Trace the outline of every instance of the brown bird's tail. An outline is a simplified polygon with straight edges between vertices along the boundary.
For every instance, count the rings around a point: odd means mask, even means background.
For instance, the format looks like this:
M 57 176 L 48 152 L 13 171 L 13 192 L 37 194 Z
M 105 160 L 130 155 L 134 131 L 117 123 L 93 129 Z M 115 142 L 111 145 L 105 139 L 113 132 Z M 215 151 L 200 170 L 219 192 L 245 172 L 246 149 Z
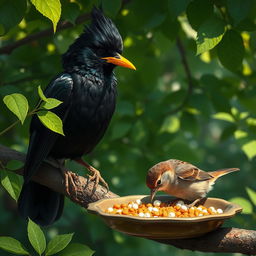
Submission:
M 210 172 L 207 172 L 214 177 L 214 181 L 215 180 L 222 176 L 232 172 L 238 171 L 241 169 L 237 168 L 230 168 L 226 169 L 223 169 Z

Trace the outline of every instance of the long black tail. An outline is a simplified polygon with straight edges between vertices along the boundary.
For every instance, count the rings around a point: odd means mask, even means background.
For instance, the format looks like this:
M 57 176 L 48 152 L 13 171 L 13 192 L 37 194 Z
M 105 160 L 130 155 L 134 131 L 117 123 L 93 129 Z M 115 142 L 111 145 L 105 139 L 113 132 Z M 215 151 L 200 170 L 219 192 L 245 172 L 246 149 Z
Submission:
M 58 193 L 53 191 L 46 187 L 32 181 L 30 181 L 23 185 L 18 201 L 18 209 L 21 215 L 25 218 L 29 218 L 38 224 L 42 226 L 46 226 L 51 224 L 60 218 L 63 210 L 64 202 L 64 196 Z

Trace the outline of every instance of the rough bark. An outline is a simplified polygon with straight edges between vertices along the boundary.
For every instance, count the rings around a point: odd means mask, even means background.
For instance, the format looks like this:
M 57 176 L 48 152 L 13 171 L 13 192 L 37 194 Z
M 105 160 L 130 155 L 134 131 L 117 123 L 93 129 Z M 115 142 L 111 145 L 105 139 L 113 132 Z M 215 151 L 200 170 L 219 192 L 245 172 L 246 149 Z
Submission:
M 206 252 L 222 252 L 249 254 L 251 255 L 256 254 L 256 231 L 252 230 L 238 229 L 239 228 L 222 227 L 201 237 L 186 239 L 164 240 L 155 240 L 158 242 L 171 245 L 181 249 L 185 249 Z M 83 207 L 87 207 L 90 202 L 94 202 L 103 198 L 111 198 L 119 196 L 108 190 L 99 185 L 93 194 L 94 182 L 88 182 L 88 179 L 84 177 L 75 175 L 74 181 L 77 193 L 74 192 L 69 195 L 65 190 L 65 183 L 60 171 L 48 163 L 44 163 L 41 167 L 37 175 L 33 179 L 37 182 L 65 195 L 73 201 Z M 0 161 L 4 166 L 8 161 L 13 160 L 25 161 L 25 154 L 16 151 L 1 145 L 0 146 Z M 16 171 L 22 175 L 22 169 Z M 72 172 L 67 170 L 67 173 L 71 174 Z

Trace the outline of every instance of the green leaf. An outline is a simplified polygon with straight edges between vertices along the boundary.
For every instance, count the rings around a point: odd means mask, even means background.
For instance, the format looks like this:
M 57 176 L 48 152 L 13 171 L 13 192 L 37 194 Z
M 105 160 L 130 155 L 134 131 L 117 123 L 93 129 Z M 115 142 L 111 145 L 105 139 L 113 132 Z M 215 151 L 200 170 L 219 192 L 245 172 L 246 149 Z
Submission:
M 225 29 L 225 25 L 223 21 L 222 20 L 218 18 L 213 16 L 205 21 L 199 28 L 198 31 L 196 43 L 197 45 L 197 55 L 209 50 L 210 50 L 216 46 L 221 40 L 224 34 Z
M 62 103 L 63 103 L 63 102 L 57 99 L 53 98 L 47 98 L 47 101 L 42 104 L 42 107 L 46 109 L 52 109 L 58 106 Z
M 2 35 L 7 32 L 13 27 L 20 23 L 25 14 L 27 6 L 27 1 L 25 0 L 18 0 L 20 1 L 12 0 L 0 0 L 0 24 L 2 29 L 0 29 L 0 35 Z
M 241 197 L 235 197 L 229 200 L 229 201 L 233 203 L 235 203 L 241 206 L 243 209 L 242 213 L 245 214 L 251 214 L 253 212 L 253 208 L 251 203 L 246 199 Z
M 171 16 L 171 17 L 173 20 L 183 12 L 185 11 L 188 5 L 191 0 L 168 0 L 168 4 L 169 12 Z
M 38 254 L 41 255 L 45 250 L 46 246 L 46 242 L 44 234 L 40 227 L 35 223 L 31 220 L 29 219 L 27 231 L 28 231 L 28 237 L 31 244 Z
M 21 168 L 24 164 L 23 162 L 16 160 L 12 160 L 8 161 L 8 162 L 6 166 L 6 169 L 11 170 L 15 170 Z
M 41 99 L 46 102 L 47 102 L 47 99 L 42 90 L 40 84 L 38 87 L 38 94 Z
M 76 18 L 79 16 L 80 11 L 78 3 L 74 2 L 62 2 L 62 12 L 61 17 L 69 21 L 75 25 Z
M 50 111 L 39 111 L 41 112 L 37 113 L 38 118 L 39 118 L 43 125 L 49 129 L 64 136 L 63 129 L 63 124 L 61 119 L 54 113 Z
M 227 9 L 229 14 L 232 18 L 235 24 L 235 25 L 245 18 L 246 18 L 250 11 L 253 6 L 253 1 L 251 0 L 227 0 Z
M 174 116 L 167 116 L 164 120 L 162 125 L 160 129 L 160 133 L 166 132 L 169 133 L 175 133 L 179 130 L 180 126 L 180 122 L 178 118 Z
M 252 201 L 255 206 L 256 206 L 256 191 L 253 190 L 248 187 L 246 187 L 246 191 L 251 201 Z
M 246 143 L 242 146 L 242 150 L 244 151 L 250 161 L 251 160 L 256 156 L 256 140 L 252 140 Z
M 120 9 L 122 4 L 122 1 L 120 0 L 110 0 L 112 1 L 106 0 L 102 0 L 101 2 L 102 4 L 103 12 L 112 17 L 115 17 Z
M 213 12 L 213 5 L 212 1 L 208 0 L 193 0 L 188 6 L 186 11 L 188 20 L 192 27 L 196 30 L 199 28 L 202 23 L 210 17 L 212 16 Z
M 60 256 L 91 256 L 93 255 L 95 251 L 91 250 L 88 246 L 82 244 L 76 243 L 75 243 L 68 245 L 60 254 Z
M 234 123 L 235 121 L 232 115 L 228 113 L 223 112 L 219 112 L 213 115 L 214 120 L 215 119 L 222 120 L 229 122 Z
M 22 184 L 23 183 L 21 177 L 15 173 L 5 170 L 1 170 L 0 174 L 1 178 L 1 183 L 2 185 L 7 191 L 13 199 L 17 201 L 21 190 Z
M 45 254 L 46 256 L 48 255 L 52 255 L 57 253 L 63 250 L 70 242 L 73 236 L 73 233 L 69 234 L 58 235 L 56 236 L 48 243 Z
M 129 131 L 131 127 L 131 124 L 129 123 L 123 122 L 119 122 L 113 127 L 112 131 L 112 135 L 111 137 L 113 140 L 118 139 L 126 135 Z
M 21 122 L 23 124 L 25 119 L 27 115 L 29 106 L 28 107 L 28 102 L 25 96 L 21 94 L 15 93 L 14 94 L 6 95 L 3 99 L 3 100 L 6 105 L 18 118 Z
M 20 255 L 29 255 L 29 253 L 25 247 L 17 240 L 11 237 L 7 237 L 4 236 L 0 237 L 0 248 L 11 253 L 12 253 Z
M 53 25 L 54 33 L 56 32 L 56 27 L 58 22 L 60 18 L 61 12 L 61 4 L 59 0 L 31 0 L 31 2 L 41 14 L 45 16 L 52 21 Z
M 242 37 L 239 33 L 233 30 L 228 30 L 223 37 L 217 48 L 218 55 L 219 59 L 223 66 L 232 71 L 236 71 L 241 65 L 244 57 L 245 51 Z

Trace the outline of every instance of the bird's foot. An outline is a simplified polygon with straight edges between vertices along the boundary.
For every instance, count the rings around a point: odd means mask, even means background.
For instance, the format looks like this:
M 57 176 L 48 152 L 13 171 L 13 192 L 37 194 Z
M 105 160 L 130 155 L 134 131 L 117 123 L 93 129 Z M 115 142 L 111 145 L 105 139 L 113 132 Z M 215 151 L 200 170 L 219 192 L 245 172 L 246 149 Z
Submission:
M 100 173 L 100 171 L 99 171 L 93 167 L 91 166 L 88 168 L 91 173 L 91 174 L 88 179 L 90 182 L 94 182 L 94 186 L 93 191 L 94 193 L 99 183 L 101 183 L 107 190 L 108 191 L 109 191 L 109 187 L 107 183 L 102 177 Z
M 92 190 L 92 194 L 94 194 L 99 183 L 100 183 L 107 189 L 107 193 L 109 191 L 109 187 L 105 180 L 102 177 L 99 171 L 84 161 L 83 159 L 79 158 L 74 160 L 76 161 L 76 162 L 84 166 L 90 171 L 91 175 L 89 175 L 88 182 L 94 182 L 94 185 Z
M 63 173 L 65 185 L 65 190 L 66 194 L 70 197 L 71 200 L 76 201 L 77 201 L 77 188 L 76 184 L 75 184 L 78 179 L 78 175 L 72 172 L 68 171 L 64 171 Z
M 187 205 L 189 206 L 187 207 L 192 207 L 198 204 L 199 206 L 199 204 L 203 204 L 206 198 L 199 198 L 195 200 L 191 203 Z

